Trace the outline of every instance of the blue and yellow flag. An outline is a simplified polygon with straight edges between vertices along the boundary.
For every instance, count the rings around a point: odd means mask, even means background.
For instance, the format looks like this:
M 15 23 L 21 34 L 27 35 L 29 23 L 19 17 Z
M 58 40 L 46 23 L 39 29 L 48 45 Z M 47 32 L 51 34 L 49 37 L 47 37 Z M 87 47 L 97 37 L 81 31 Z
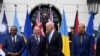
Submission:
M 62 51 L 65 56 L 70 56 L 70 52 L 69 43 L 68 30 L 67 29 L 66 18 L 64 10 L 63 11 L 62 20 L 60 28 L 60 32 L 62 35 L 63 47 Z

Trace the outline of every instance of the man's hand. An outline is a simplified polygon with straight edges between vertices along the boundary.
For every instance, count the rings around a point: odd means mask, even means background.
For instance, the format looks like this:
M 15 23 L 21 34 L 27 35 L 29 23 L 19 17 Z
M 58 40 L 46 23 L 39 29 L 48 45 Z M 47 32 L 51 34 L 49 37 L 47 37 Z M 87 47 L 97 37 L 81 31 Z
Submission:
M 13 53 L 17 56 L 19 56 L 19 53 Z
M 8 52 L 8 55 L 12 55 L 13 53 L 12 52 Z
M 9 52 L 8 55 L 13 56 L 19 56 L 19 53 L 17 53 Z

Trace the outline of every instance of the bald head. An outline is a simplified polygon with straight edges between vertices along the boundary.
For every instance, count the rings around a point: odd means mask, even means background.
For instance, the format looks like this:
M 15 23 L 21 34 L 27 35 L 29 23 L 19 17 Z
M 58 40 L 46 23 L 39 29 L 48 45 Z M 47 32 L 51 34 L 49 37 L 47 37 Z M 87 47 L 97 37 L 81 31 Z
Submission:
M 50 22 L 47 22 L 46 25 L 46 30 L 47 32 L 51 32 L 54 28 L 54 23 Z
M 40 35 L 40 30 L 39 26 L 35 26 L 34 29 L 34 35 Z
M 79 26 L 85 29 L 85 25 L 82 23 L 80 23 Z
M 78 31 L 79 33 L 83 33 L 85 30 L 85 25 L 82 23 L 80 23 L 78 27 Z

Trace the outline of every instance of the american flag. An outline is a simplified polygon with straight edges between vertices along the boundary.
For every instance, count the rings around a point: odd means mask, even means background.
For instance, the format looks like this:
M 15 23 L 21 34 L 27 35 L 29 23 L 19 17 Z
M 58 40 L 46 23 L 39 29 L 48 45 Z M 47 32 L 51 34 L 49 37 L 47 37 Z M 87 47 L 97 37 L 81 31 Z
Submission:
M 37 18 L 35 24 L 35 26 L 39 26 L 41 30 L 40 32 L 40 36 L 41 34 L 43 37 L 44 34 L 42 22 L 40 20 L 40 8 L 37 14 Z
M 50 18 L 48 20 L 49 22 L 53 22 L 53 14 L 51 8 L 50 9 Z

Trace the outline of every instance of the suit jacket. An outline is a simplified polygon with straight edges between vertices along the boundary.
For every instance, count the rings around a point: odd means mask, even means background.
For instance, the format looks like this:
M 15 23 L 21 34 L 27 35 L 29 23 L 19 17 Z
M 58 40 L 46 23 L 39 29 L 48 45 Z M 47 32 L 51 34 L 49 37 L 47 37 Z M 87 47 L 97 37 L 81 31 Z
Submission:
M 46 50 L 45 47 L 46 49 L 45 42 L 46 44 L 45 39 L 45 38 L 41 36 L 40 37 L 40 42 L 37 44 L 35 37 L 36 36 L 32 36 L 28 38 L 27 46 L 28 56 L 46 56 Z
M 70 41 L 71 41 L 71 42 L 69 42 L 70 49 L 70 56 L 72 56 L 72 44 L 72 40 L 74 35 L 72 32 L 70 32 L 68 33 L 69 37 L 69 41 Z
M 75 35 L 72 42 L 72 56 L 94 56 L 94 46 L 95 40 L 94 42 L 94 37 L 89 34 L 87 34 L 86 31 L 83 35 L 83 39 L 81 44 L 81 38 L 79 34 Z
M 17 35 L 16 37 L 16 41 L 15 45 L 13 45 L 12 38 L 10 35 L 6 38 L 5 38 L 3 46 L 3 50 L 5 51 L 6 55 L 7 56 L 8 54 L 8 52 L 14 52 L 15 54 L 15 52 L 19 53 L 20 56 L 21 56 L 21 55 L 25 48 L 25 43 L 22 37 L 22 36 Z
M 70 32 L 68 33 L 69 37 L 69 39 L 71 42 L 74 35 L 72 32 Z
M 100 56 L 100 38 L 98 36 L 97 40 L 96 49 L 96 56 Z
M 47 56 L 63 56 L 62 51 L 62 38 L 60 33 L 56 31 L 55 30 L 51 39 L 50 44 L 49 41 L 49 33 L 47 33 L 45 37 L 46 37 L 46 44 Z

